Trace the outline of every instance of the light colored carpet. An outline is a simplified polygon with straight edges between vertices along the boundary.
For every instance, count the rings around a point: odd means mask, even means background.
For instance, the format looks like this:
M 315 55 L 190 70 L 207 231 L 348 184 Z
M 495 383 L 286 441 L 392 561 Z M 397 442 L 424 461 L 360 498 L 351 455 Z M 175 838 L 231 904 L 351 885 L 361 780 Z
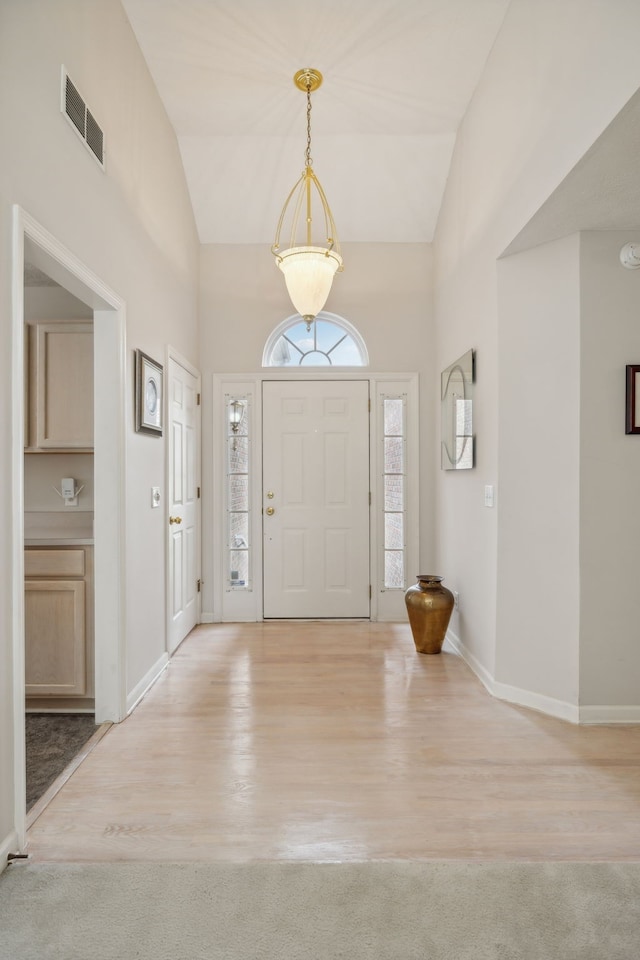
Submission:
M 447 863 L 381 862 L 347 864 L 257 863 L 11 865 L 0 878 L 0 957 L 13 960 L 338 960 L 597 960 L 636 960 L 640 955 L 640 864 L 568 863 Z

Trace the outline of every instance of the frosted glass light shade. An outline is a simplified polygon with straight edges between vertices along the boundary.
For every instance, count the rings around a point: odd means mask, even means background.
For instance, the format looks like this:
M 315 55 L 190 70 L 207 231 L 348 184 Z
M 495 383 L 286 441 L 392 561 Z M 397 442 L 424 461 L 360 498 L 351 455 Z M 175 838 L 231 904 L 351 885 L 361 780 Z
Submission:
M 335 273 L 342 268 L 342 258 L 337 252 L 321 247 L 303 246 L 289 248 L 278 255 L 278 265 L 284 274 L 288 293 L 297 312 L 303 317 L 314 317 L 323 309 L 329 294 Z

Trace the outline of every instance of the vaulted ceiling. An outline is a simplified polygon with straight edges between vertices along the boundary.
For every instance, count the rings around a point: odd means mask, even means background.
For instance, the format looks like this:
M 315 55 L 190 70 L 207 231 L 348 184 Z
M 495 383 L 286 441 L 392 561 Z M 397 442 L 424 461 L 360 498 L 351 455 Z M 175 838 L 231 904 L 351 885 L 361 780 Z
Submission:
M 293 74 L 307 65 L 323 72 L 324 83 L 312 97 L 313 166 L 329 198 L 341 241 L 428 242 L 433 238 L 458 127 L 482 74 L 489 52 L 504 18 L 510 0 L 324 0 L 315 4 L 298 0 L 122 0 L 125 9 L 178 139 L 200 238 L 203 243 L 271 243 L 283 201 L 302 171 L 306 144 L 305 95 L 294 87 Z

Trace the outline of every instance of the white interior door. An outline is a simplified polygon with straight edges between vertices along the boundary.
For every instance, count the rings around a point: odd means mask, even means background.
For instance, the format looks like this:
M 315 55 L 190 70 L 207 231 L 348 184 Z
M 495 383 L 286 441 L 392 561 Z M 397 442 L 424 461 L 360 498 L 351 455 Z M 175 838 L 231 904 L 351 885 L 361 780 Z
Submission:
M 369 525 L 369 385 L 367 381 L 268 381 L 263 384 L 263 478 L 264 618 L 360 618 L 370 616 Z
M 169 515 L 167 519 L 169 532 L 168 594 L 169 598 L 168 649 L 172 653 L 198 621 L 199 555 L 199 442 L 198 413 L 199 377 L 181 365 L 171 357 L 168 363 L 168 421 L 169 490 L 168 495 Z

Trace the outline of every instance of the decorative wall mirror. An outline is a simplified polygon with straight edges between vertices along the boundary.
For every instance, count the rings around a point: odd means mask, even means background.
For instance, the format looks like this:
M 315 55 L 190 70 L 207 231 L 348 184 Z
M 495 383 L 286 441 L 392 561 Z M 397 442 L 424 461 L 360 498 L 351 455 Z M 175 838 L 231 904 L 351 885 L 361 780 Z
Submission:
M 475 377 L 475 355 L 473 350 L 469 350 L 441 373 L 441 465 L 443 470 L 452 470 L 471 469 L 474 465 L 474 446 L 472 413 L 473 397 L 473 385 Z

